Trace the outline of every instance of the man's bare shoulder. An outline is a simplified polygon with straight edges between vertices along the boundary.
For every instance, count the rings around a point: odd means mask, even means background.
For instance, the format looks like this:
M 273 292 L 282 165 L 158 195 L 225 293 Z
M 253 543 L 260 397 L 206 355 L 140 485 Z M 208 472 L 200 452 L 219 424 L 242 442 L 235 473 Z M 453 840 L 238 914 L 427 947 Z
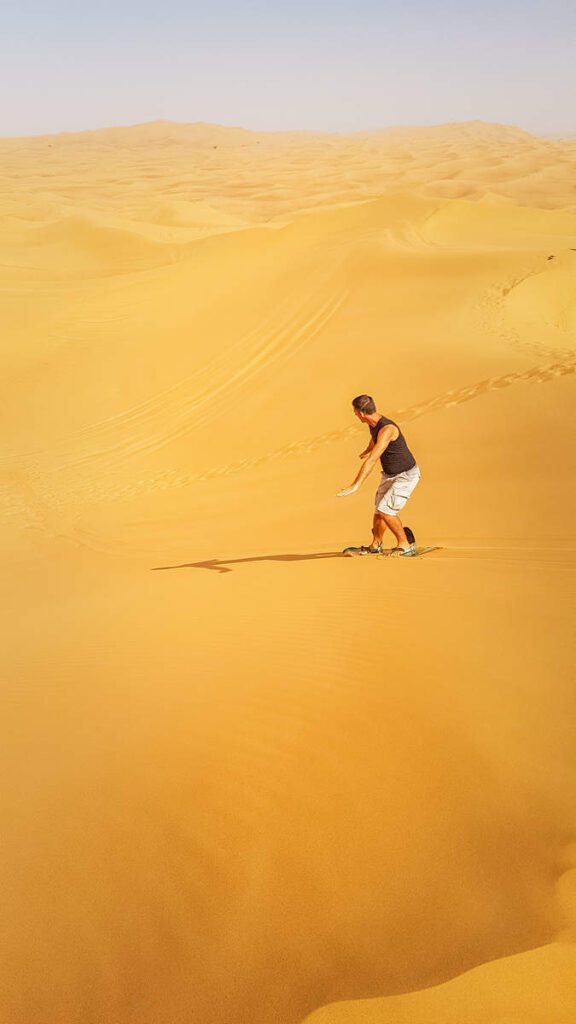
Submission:
M 383 426 L 378 434 L 378 443 L 384 439 L 388 441 L 395 441 L 400 435 L 400 431 L 394 424 L 390 423 Z

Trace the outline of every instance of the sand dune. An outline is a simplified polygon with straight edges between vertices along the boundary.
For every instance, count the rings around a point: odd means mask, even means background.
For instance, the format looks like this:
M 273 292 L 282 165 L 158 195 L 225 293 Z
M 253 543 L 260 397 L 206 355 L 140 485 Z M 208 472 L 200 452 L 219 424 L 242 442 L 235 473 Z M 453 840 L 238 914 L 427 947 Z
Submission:
M 539 139 L 517 129 L 477 123 L 340 136 L 307 132 L 273 133 L 158 122 L 146 125 L 0 142 L 0 309 L 3 325 L 2 565 L 6 588 L 4 776 L 2 1015 L 7 1024 L 174 1024 L 400 1022 L 427 1024 L 566 1024 L 574 1018 L 575 735 L 573 613 L 575 567 L 573 417 L 576 362 L 576 209 L 573 140 Z M 375 479 L 345 501 L 334 496 L 352 478 L 365 437 L 350 411 L 350 398 L 365 390 L 402 423 L 423 472 L 406 517 L 420 541 L 442 549 L 420 560 L 344 560 L 342 547 L 367 540 Z
M 157 198 L 178 202 L 181 212 L 186 204 L 209 203 L 225 214 L 252 223 L 264 223 L 312 207 L 369 199 L 402 189 L 444 198 L 491 198 L 524 206 L 576 210 L 575 160 L 576 140 L 535 137 L 514 127 L 477 123 L 345 135 L 307 132 L 262 133 L 214 125 L 156 122 L 137 126 L 0 141 L 1 193 L 6 213 L 14 207 L 18 216 L 28 200 L 42 217 L 42 204 L 77 210 L 84 204 L 131 219 L 144 219 L 147 205 L 157 218 Z

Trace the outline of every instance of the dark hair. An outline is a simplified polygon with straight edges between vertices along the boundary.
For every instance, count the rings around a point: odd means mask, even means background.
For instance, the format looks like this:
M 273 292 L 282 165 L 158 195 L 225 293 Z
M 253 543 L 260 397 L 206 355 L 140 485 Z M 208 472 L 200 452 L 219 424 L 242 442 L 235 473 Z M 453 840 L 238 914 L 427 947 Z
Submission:
M 372 414 L 376 412 L 376 406 L 372 397 L 368 395 L 364 394 L 353 399 L 352 404 L 355 409 L 366 414 Z

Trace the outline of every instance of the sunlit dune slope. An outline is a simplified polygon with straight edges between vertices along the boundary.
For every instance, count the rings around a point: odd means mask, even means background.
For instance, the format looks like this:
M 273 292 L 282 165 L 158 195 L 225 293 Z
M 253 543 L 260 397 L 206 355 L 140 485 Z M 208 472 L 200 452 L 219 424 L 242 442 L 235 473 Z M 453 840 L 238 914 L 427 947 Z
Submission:
M 381 1022 L 432 1024 L 568 1024 L 574 1015 L 574 785 L 576 757 L 573 675 L 576 206 L 572 173 L 574 142 L 533 138 L 517 129 L 478 124 L 341 136 L 160 124 L 1 142 L 0 314 L 4 326 L 0 514 L 5 616 L 4 790 L 2 795 L 4 924 L 0 997 L 5 1024 L 191 1024 L 269 1024 Z M 342 547 L 368 541 L 377 473 L 352 498 L 335 498 L 356 473 L 366 434 L 351 414 L 350 399 L 365 390 L 402 425 L 423 473 L 404 515 L 421 544 L 441 546 L 424 559 L 341 559 Z

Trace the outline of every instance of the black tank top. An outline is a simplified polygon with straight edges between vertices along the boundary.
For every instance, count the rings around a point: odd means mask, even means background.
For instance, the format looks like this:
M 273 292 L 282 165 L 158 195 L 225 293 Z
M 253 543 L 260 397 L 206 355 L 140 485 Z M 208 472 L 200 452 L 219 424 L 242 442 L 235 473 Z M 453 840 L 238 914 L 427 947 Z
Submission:
M 390 442 L 380 457 L 382 469 L 387 475 L 396 475 L 411 469 L 416 465 L 416 461 L 407 446 L 406 441 L 401 431 L 398 438 Z M 399 430 L 398 424 L 382 415 L 377 424 L 369 427 L 372 438 L 375 444 L 382 428 L 389 424 L 393 424 Z

